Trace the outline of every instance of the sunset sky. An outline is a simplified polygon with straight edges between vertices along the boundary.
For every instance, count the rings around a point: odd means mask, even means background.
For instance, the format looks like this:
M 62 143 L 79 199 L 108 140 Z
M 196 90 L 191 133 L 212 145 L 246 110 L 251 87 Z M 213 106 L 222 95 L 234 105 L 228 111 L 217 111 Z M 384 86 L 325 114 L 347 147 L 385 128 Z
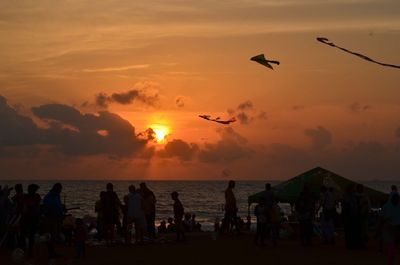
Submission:
M 316 41 L 316 37 L 325 37 L 338 45 L 385 63 L 400 65 L 400 0 L 153 0 L 139 1 L 117 0 L 88 1 L 82 0 L 32 0 L 8 1 L 2 0 L 0 8 L 0 179 L 264 179 L 283 180 L 316 166 L 321 166 L 351 179 L 400 179 L 400 69 L 380 66 Z M 281 61 L 271 70 L 248 59 L 262 53 L 269 59 Z M 228 126 L 198 118 L 201 113 L 225 119 L 235 117 L 237 121 Z

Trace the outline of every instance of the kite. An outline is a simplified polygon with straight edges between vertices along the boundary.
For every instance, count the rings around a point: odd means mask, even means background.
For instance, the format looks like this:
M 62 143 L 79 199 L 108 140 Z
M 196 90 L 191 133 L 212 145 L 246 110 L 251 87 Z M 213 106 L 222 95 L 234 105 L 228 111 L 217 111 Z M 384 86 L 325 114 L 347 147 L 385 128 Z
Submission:
M 267 60 L 264 56 L 264 54 L 260 54 L 260 55 L 255 56 L 249 59 L 251 60 L 261 64 L 273 70 L 272 64 L 270 63 L 279 65 L 280 63 L 279 61 L 269 60 Z
M 352 54 L 370 62 L 378 64 L 384 66 L 396 68 L 400 68 L 400 66 L 398 65 L 388 64 L 379 62 L 372 59 L 362 54 L 357 53 L 344 48 L 336 45 L 328 40 L 327 38 L 323 37 L 317 37 L 316 39 L 320 42 L 321 42 L 332 47 L 335 47 L 348 53 Z
M 211 116 L 209 115 L 199 115 L 199 117 L 209 121 L 218 122 L 216 123 L 226 124 L 226 125 L 236 121 L 236 119 L 234 117 L 228 120 L 220 120 L 220 117 L 214 118 L 216 119 L 211 118 Z

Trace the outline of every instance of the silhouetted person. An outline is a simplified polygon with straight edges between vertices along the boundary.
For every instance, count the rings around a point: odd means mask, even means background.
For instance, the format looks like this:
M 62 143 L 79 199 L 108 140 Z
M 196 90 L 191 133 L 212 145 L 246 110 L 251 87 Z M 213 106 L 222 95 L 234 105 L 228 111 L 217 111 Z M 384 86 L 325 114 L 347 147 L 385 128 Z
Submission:
M 268 236 L 270 235 L 271 223 L 271 218 L 270 216 L 272 208 L 275 202 L 275 197 L 270 183 L 266 183 L 265 186 L 265 190 L 263 196 L 264 204 L 266 208 L 266 220 L 267 226 L 266 235 Z
M 357 218 L 359 230 L 359 247 L 364 248 L 368 239 L 368 219 L 370 211 L 370 201 L 367 195 L 364 191 L 364 186 L 361 184 L 357 184 L 356 189 L 357 204 L 358 214 L 358 218 Z
M 346 247 L 349 249 L 355 249 L 359 247 L 359 242 L 360 236 L 358 224 L 359 224 L 358 219 L 358 207 L 356 193 L 354 184 L 349 184 L 346 189 L 341 205 L 342 209 L 342 218 L 344 227 Z
M 16 215 L 20 215 L 22 211 L 23 203 L 23 199 L 24 195 L 23 192 L 23 188 L 22 184 L 17 184 L 14 186 L 15 194 L 11 199 L 14 205 L 14 214 Z
M 55 241 L 61 230 L 62 221 L 65 213 L 64 208 L 62 204 L 60 195 L 62 190 L 62 186 L 60 183 L 56 183 L 43 199 L 44 215 L 45 219 L 45 230 L 49 233 L 50 237 L 48 243 L 48 252 L 49 258 L 54 258 L 58 256 L 55 251 Z
M 301 192 L 299 197 L 296 203 L 296 212 L 298 213 L 298 217 L 300 226 L 300 233 L 301 241 L 302 245 L 307 246 L 312 245 L 313 227 L 313 221 L 315 216 L 315 212 L 316 200 L 314 194 L 310 190 L 308 185 L 304 185 L 303 191 Z
M 196 214 L 192 214 L 191 219 L 190 223 L 191 222 L 192 231 L 200 232 L 202 231 L 201 226 L 201 224 L 200 223 L 196 221 Z
M 143 244 L 144 232 L 146 228 L 146 222 L 143 205 L 143 198 L 141 194 L 141 190 L 140 189 L 136 190 L 135 186 L 131 185 L 129 188 L 130 194 L 129 192 L 128 199 L 128 214 L 129 218 L 133 221 L 135 228 L 135 243 Z
M 176 241 L 185 240 L 185 234 L 182 220 L 184 215 L 184 208 L 180 200 L 179 201 L 179 196 L 178 192 L 175 191 L 171 193 L 171 197 L 174 202 L 173 207 L 174 213 L 174 217 L 176 229 L 176 234 L 177 236 Z
M 170 217 L 167 220 L 168 225 L 167 226 L 167 231 L 168 233 L 175 232 L 176 234 L 176 226 L 174 222 L 174 219 Z
M 28 193 L 24 195 L 23 200 L 22 214 L 21 221 L 21 226 L 24 237 L 28 237 L 28 245 L 27 249 L 29 258 L 33 256 L 33 250 L 35 234 L 38 232 L 39 228 L 40 212 L 41 214 L 40 210 L 41 196 L 37 193 L 39 186 L 35 184 L 30 184 L 28 187 Z
M 130 219 L 128 215 L 128 210 L 129 194 L 127 195 L 125 195 L 123 199 L 123 204 L 121 205 L 122 217 L 122 231 L 121 236 L 123 236 L 125 240 L 125 243 L 130 244 L 131 240 L 130 227 L 131 229 L 131 223 Z
M 143 205 L 145 216 L 147 227 L 147 232 L 150 239 L 155 239 L 156 236 L 155 229 L 156 205 L 156 198 L 154 194 L 147 186 L 143 181 L 140 185 L 140 189 L 142 193 L 143 199 Z
M 396 253 L 399 242 L 398 242 L 400 235 L 400 199 L 399 194 L 393 194 L 388 202 L 382 207 L 383 235 L 383 240 L 385 244 L 387 251 L 387 265 L 394 265 L 395 263 Z
M 12 205 L 11 201 L 9 197 L 10 195 L 10 191 L 13 189 L 6 186 L 5 185 L 1 191 L 0 189 L 0 240 L 5 235 L 7 228 L 7 222 L 10 217 L 12 213 Z M 1 241 L 0 244 L 2 243 Z
M 321 225 L 322 234 L 323 238 L 325 244 L 333 244 L 334 242 L 334 233 L 335 231 L 334 224 L 336 213 L 336 201 L 335 197 L 332 186 L 329 189 L 324 186 L 321 189 L 321 200 L 320 204 L 322 208 Z
M 82 218 L 76 218 L 75 225 L 74 233 L 74 237 L 76 253 L 76 258 L 84 258 L 86 255 L 86 248 L 87 230 Z
M 237 233 L 239 233 L 240 229 L 239 228 L 237 214 L 238 209 L 237 207 L 235 195 L 234 196 L 233 190 L 235 186 L 235 181 L 231 180 L 230 180 L 227 188 L 225 191 L 225 203 L 224 230 L 225 228 L 227 232 L 230 232 L 232 227 L 234 226 Z
M 13 218 L 18 224 L 18 219 L 20 222 L 21 214 L 22 216 L 23 200 L 24 195 L 23 192 L 23 188 L 22 184 L 16 184 L 14 187 L 15 193 L 11 200 L 13 204 Z M 11 230 L 13 235 L 17 240 L 17 246 L 22 249 L 25 249 L 26 245 L 25 239 L 20 226 L 17 226 Z
M 95 204 L 95 213 L 97 213 L 97 227 L 96 227 L 98 232 L 97 234 L 97 238 L 100 240 L 104 239 L 105 235 L 106 235 L 105 226 L 104 211 L 105 199 L 106 195 L 105 197 L 106 192 L 105 191 L 101 191 L 99 195 L 99 199 Z
M 104 215 L 105 233 L 106 240 L 107 244 L 113 244 L 115 231 L 115 226 L 120 223 L 119 216 L 119 211 L 121 204 L 117 194 L 114 192 L 112 183 L 108 183 L 106 186 L 106 191 L 104 195 L 104 199 L 102 207 Z
M 257 224 L 256 233 L 254 241 L 255 245 L 259 245 L 259 241 L 263 247 L 265 244 L 265 239 L 267 231 L 267 207 L 265 206 L 265 202 L 264 200 L 260 200 L 259 204 L 255 205 L 254 213 L 257 219 Z
M 165 223 L 165 221 L 161 221 L 161 222 L 157 229 L 158 229 L 158 233 L 160 234 L 167 233 L 166 221 Z
M 276 247 L 278 242 L 280 230 L 282 219 L 281 210 L 279 206 L 275 200 L 270 210 L 270 219 L 269 219 L 271 230 L 271 236 L 272 244 L 275 248 Z
M 391 190 L 389 200 L 390 202 L 390 198 L 393 197 L 391 196 L 395 194 L 399 195 L 398 189 L 396 185 L 392 185 L 391 188 Z

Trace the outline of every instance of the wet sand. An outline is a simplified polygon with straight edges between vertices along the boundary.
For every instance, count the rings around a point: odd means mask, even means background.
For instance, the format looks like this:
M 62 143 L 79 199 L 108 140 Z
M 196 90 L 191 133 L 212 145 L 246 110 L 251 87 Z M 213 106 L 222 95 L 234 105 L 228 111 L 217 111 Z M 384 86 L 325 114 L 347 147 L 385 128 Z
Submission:
M 302 247 L 297 240 L 281 240 L 278 247 L 274 248 L 270 245 L 262 247 L 253 245 L 253 235 L 249 234 L 220 236 L 214 241 L 209 233 L 202 233 L 195 235 L 188 235 L 188 242 L 178 243 L 174 242 L 147 244 L 140 246 L 115 246 L 111 247 L 99 246 L 87 246 L 87 258 L 79 260 L 74 259 L 74 251 L 73 247 L 57 246 L 57 251 L 63 256 L 55 260 L 54 264 L 61 265 L 71 265 L 75 264 L 90 265 L 145 265 L 150 264 L 175 265 L 180 264 L 191 265 L 258 264 L 286 265 L 290 264 L 325 265 L 374 265 L 385 264 L 385 255 L 378 252 L 376 241 L 371 241 L 366 250 L 347 250 L 344 246 L 343 238 L 339 236 L 335 246 L 322 245 L 317 237 L 314 241 L 314 245 L 310 247 Z M 39 244 L 36 249 L 36 258 L 31 260 L 29 264 L 41 265 L 50 264 L 46 257 L 46 248 L 44 244 Z M 0 265 L 16 264 L 11 260 L 11 251 L 2 249 L 0 253 Z

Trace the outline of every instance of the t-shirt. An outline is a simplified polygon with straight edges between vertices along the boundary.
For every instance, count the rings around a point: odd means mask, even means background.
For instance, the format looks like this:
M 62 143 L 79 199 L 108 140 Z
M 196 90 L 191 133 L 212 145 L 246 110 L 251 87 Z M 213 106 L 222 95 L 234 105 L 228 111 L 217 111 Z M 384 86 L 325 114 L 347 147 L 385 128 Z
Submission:
M 136 192 L 134 193 L 129 193 L 128 196 L 128 216 L 131 218 L 140 218 L 144 217 L 143 203 L 143 199 L 140 193 Z
M 267 221 L 267 209 L 265 205 L 260 205 L 259 203 L 255 208 L 255 214 L 257 219 L 257 223 L 266 223 Z

